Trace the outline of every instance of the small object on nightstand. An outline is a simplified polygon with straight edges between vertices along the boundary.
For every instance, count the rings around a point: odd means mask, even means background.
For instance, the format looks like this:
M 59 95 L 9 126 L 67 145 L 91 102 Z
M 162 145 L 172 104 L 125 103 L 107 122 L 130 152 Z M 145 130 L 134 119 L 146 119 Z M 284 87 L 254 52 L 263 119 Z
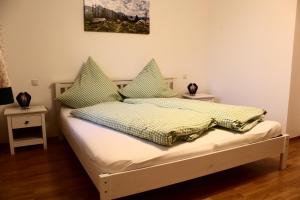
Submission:
M 196 83 L 190 83 L 187 88 L 188 88 L 189 94 L 192 96 L 194 96 L 196 93 L 198 89 L 198 87 Z
M 183 98 L 197 100 L 205 101 L 209 101 L 214 102 L 215 100 L 215 96 L 209 94 L 201 93 L 196 93 L 195 95 L 185 94 L 182 95 Z
M 27 109 L 23 109 L 19 107 L 13 107 L 5 109 L 4 114 L 7 118 L 8 131 L 9 135 L 10 151 L 13 156 L 14 153 L 14 148 L 17 147 L 26 146 L 30 145 L 43 144 L 45 151 L 47 148 L 46 125 L 45 120 L 45 114 L 48 110 L 43 106 L 32 106 Z M 25 133 L 26 131 L 30 132 L 29 129 L 34 129 L 33 133 L 26 137 Z M 21 136 L 24 134 L 24 137 Z
M 17 95 L 16 99 L 20 107 L 24 109 L 29 108 L 30 103 L 31 99 L 31 95 L 26 92 L 21 92 Z

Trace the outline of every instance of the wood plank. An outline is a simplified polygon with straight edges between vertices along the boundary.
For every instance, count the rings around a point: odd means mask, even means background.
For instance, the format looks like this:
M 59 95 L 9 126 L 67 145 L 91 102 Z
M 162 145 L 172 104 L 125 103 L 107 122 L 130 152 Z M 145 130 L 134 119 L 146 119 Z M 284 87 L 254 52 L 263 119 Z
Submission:
M 18 139 L 14 139 L 13 146 L 15 147 L 19 147 L 32 145 L 43 144 L 43 138 L 28 137 L 26 138 Z

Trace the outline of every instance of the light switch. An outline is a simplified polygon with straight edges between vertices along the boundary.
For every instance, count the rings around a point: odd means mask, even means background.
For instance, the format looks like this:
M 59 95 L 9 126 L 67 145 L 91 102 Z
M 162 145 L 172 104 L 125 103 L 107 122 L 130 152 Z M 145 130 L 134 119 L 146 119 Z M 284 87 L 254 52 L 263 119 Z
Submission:
M 34 86 L 39 86 L 39 80 L 35 79 L 34 79 L 32 80 L 31 81 L 31 85 Z

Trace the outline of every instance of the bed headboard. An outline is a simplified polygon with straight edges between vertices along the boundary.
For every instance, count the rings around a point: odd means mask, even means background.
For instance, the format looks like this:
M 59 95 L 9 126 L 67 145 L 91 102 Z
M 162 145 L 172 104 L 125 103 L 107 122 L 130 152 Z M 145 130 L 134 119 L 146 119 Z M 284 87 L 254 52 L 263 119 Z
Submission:
M 56 82 L 55 85 L 55 98 L 59 96 L 59 95 L 63 93 L 68 89 L 69 89 L 74 82 Z M 120 89 L 124 87 L 133 80 L 113 80 L 113 81 Z M 174 78 L 166 78 L 165 80 L 168 85 L 172 90 L 173 88 L 174 82 Z

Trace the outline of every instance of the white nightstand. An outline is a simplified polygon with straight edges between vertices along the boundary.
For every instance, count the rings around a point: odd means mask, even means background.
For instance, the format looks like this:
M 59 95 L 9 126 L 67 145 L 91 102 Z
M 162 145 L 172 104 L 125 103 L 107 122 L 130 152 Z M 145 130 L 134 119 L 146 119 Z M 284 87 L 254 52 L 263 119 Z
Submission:
M 14 148 L 17 147 L 26 146 L 30 145 L 43 144 L 45 151 L 47 148 L 46 125 L 45 120 L 45 114 L 48 110 L 43 106 L 31 106 L 27 109 L 23 109 L 19 107 L 13 107 L 5 109 L 4 114 L 7 118 L 8 131 L 9 135 L 10 150 L 12 155 L 14 154 Z M 34 129 L 33 132 L 27 135 L 25 133 L 29 128 Z M 36 133 L 37 130 L 41 133 Z
M 209 94 L 201 93 L 196 93 L 196 94 L 192 96 L 193 95 L 187 94 L 183 94 L 182 97 L 188 99 L 198 100 L 205 101 L 209 101 L 214 102 L 215 100 L 215 96 Z

